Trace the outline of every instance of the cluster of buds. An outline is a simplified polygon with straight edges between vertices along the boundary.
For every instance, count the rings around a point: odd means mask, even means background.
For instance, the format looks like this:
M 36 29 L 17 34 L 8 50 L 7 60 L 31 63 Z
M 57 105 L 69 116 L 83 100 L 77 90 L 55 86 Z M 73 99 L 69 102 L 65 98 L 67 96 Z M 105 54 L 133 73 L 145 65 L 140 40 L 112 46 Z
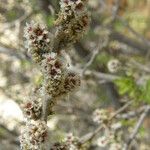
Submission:
M 60 41 L 60 46 L 63 47 L 68 46 L 66 45 L 71 44 L 75 42 L 87 31 L 89 24 L 90 21 L 87 9 L 86 8 L 86 1 L 82 0 L 61 0 L 60 3 L 61 10 L 58 18 L 55 23 L 58 27 L 59 32 L 58 37 L 62 37 Z
M 121 68 L 121 64 L 119 60 L 117 59 L 113 59 L 109 61 L 107 65 L 107 67 L 109 71 L 109 72 L 113 73 L 117 73 L 120 69 Z
M 107 123 L 107 122 L 109 118 L 109 114 L 107 110 L 103 109 L 96 109 L 93 114 L 93 121 L 99 124 L 102 123 Z
M 64 61 L 61 60 L 59 56 L 55 53 L 50 53 L 50 54 L 45 56 L 45 58 L 42 62 L 42 66 L 43 70 L 42 68 L 45 78 L 44 87 L 46 91 L 46 93 L 47 93 L 53 97 L 55 97 L 59 95 L 60 95 L 61 90 L 60 90 L 64 76 L 66 69 L 64 65 Z
M 47 127 L 46 123 L 41 121 L 37 121 L 33 123 L 28 123 L 26 126 L 26 127 L 23 132 L 20 138 L 21 148 L 23 150 L 37 150 L 41 149 L 43 144 L 46 143 L 48 134 Z
M 23 104 L 22 108 L 23 106 L 23 111 L 26 118 L 36 120 L 40 118 L 42 110 L 42 104 L 41 99 L 34 99 L 31 101 L 29 101 L 24 104 Z
M 66 75 L 64 82 L 63 88 L 63 92 L 66 94 L 73 91 L 75 89 L 80 86 L 81 83 L 79 75 L 72 71 L 69 71 Z
M 57 97 L 63 96 L 67 94 L 75 89 L 79 86 L 80 86 L 80 78 L 75 72 L 71 71 L 70 72 L 68 68 L 67 70 L 67 63 L 65 59 L 60 55 L 55 54 L 57 53 L 51 53 L 47 55 L 46 55 L 44 60 L 42 62 L 42 69 L 45 76 L 44 89 L 45 87 L 46 93 L 47 93 L 54 98 L 59 98 Z
M 48 53 L 50 50 L 50 39 L 48 34 L 50 33 L 46 30 L 46 28 L 45 27 L 33 22 L 30 22 L 32 23 L 26 25 L 24 37 L 25 37 L 27 41 L 26 42 L 28 50 L 31 54 L 34 60 L 34 61 L 40 63 L 43 58 L 43 54 Z

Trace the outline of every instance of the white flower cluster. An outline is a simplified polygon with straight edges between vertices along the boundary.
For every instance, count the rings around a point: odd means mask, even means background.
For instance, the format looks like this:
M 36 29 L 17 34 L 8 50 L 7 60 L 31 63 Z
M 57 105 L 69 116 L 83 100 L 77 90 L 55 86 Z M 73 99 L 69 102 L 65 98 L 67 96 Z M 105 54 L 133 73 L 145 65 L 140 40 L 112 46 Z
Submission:
M 96 109 L 93 114 L 93 121 L 97 123 L 98 123 L 98 124 L 107 122 L 107 121 L 109 118 L 109 114 L 107 110 L 103 109 Z
M 107 127 L 105 126 L 103 135 L 97 139 L 97 144 L 99 147 L 103 147 L 109 150 L 123 150 L 121 149 L 123 145 L 121 144 L 123 143 L 119 143 L 120 140 L 118 139 L 121 139 L 116 136 L 116 131 L 111 127 Z
M 42 62 L 42 70 L 45 76 L 44 88 L 46 89 L 46 92 L 54 98 L 58 98 L 59 97 L 67 94 L 75 89 L 79 86 L 80 86 L 80 77 L 75 73 L 71 71 L 70 72 L 68 68 L 67 70 L 67 62 L 60 54 L 59 56 L 55 53 L 50 53 L 50 54 L 45 56 L 45 58 Z
M 109 150 L 122 150 L 122 145 L 121 144 L 117 142 L 114 142 L 110 144 Z
M 47 53 L 50 49 L 50 41 L 49 37 L 48 32 L 45 27 L 33 22 L 33 20 L 31 23 L 26 25 L 24 37 L 25 37 L 27 41 L 26 42 L 28 50 L 31 54 L 33 58 L 35 61 L 36 62 L 40 62 L 43 58 L 43 54 Z
M 44 144 L 46 142 L 48 134 L 47 127 L 46 123 L 41 121 L 37 121 L 33 123 L 28 123 L 25 128 L 22 134 L 21 135 L 20 139 L 21 147 L 22 150 L 40 150 L 43 143 Z
M 42 109 L 42 104 L 41 99 L 34 99 L 31 101 L 29 101 L 24 104 L 23 105 L 23 111 L 26 118 L 36 120 L 40 118 Z
M 71 44 L 75 42 L 87 31 L 89 24 L 90 21 L 88 13 L 86 6 L 85 1 L 81 0 L 61 0 L 60 3 L 61 9 L 61 13 L 60 11 L 59 17 L 56 21 L 56 25 L 57 25 L 59 30 L 62 31 L 59 33 L 63 35 L 63 37 L 60 42 L 61 46 L 66 46 L 67 44 Z
M 102 137 L 98 138 L 97 143 L 98 146 L 101 147 L 105 147 L 109 144 L 114 140 L 114 133 L 110 130 L 105 129 L 104 135 Z
M 78 140 L 78 138 L 72 135 L 74 134 L 70 133 L 69 133 L 64 140 L 65 145 L 67 145 L 68 149 L 69 150 L 78 150 L 77 146 Z
M 107 67 L 109 71 L 109 72 L 114 73 L 115 73 L 119 71 L 121 67 L 121 64 L 119 60 L 117 59 L 113 59 L 109 61 L 107 65 Z

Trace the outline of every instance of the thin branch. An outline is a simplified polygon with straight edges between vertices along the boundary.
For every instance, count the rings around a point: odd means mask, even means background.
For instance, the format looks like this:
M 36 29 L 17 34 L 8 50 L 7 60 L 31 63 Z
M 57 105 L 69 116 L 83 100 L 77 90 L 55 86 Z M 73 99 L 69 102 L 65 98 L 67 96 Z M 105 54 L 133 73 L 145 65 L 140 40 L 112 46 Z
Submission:
M 88 67 L 92 66 L 90 65 L 92 64 L 99 53 L 100 51 L 108 45 L 109 39 L 105 38 L 107 39 L 101 40 L 100 39 L 98 46 L 96 50 L 95 49 L 90 59 L 87 63 L 83 69 L 82 73 L 82 77 L 85 73 L 85 72 L 88 68 Z
M 86 70 L 85 72 L 85 76 L 93 76 L 99 79 L 101 79 L 107 81 L 112 81 L 122 78 L 119 76 L 106 73 L 98 72 L 91 70 Z
M 80 139 L 80 143 L 79 144 L 80 146 L 83 145 L 88 142 L 92 140 L 103 128 L 103 126 L 99 126 L 94 132 L 89 133 L 85 135 Z
M 145 106 L 142 107 L 137 110 L 128 112 L 120 115 L 121 114 L 117 115 L 118 120 L 119 119 L 128 119 L 139 116 L 145 109 Z
M 83 69 L 82 75 L 84 75 L 86 70 L 89 69 L 87 68 L 91 66 L 91 64 L 92 64 L 99 53 L 100 49 L 101 51 L 100 44 L 96 50 L 95 49 L 92 55 L 90 60 L 89 60 Z
M 127 107 L 131 105 L 132 101 L 129 101 L 129 102 L 124 105 L 124 106 L 119 109 L 111 116 L 109 120 L 111 120 L 116 117 L 119 113 L 123 112 Z
M 133 67 L 133 65 L 138 68 L 138 69 L 148 73 L 150 73 L 150 71 L 149 67 L 148 67 L 145 65 L 141 64 L 138 62 L 134 60 L 129 61 L 132 63 L 130 64 L 131 63 L 127 64 L 130 66 L 128 67 Z
M 100 80 L 107 81 L 113 81 L 121 78 L 122 77 L 117 75 L 105 73 L 101 72 L 98 72 L 94 70 L 85 70 L 84 76 L 85 78 L 92 77 L 93 77 Z M 79 68 L 75 67 L 74 66 L 74 70 L 77 70 L 75 71 L 82 75 L 83 70 Z M 100 81 L 99 82 L 100 84 Z
M 145 109 L 138 121 L 133 130 L 133 131 L 130 136 L 125 146 L 124 150 L 128 150 L 130 145 L 131 145 L 132 142 L 135 138 L 138 132 L 140 127 L 141 127 L 144 120 L 150 110 L 150 106 L 146 106 L 148 107 L 146 108 Z
M 99 126 L 96 130 L 83 136 L 84 137 L 81 137 L 79 145 L 82 145 L 92 140 L 93 140 L 93 139 L 103 128 L 103 126 Z M 120 113 L 124 111 L 129 105 L 131 105 L 132 102 L 131 101 L 129 102 L 115 112 L 113 116 L 112 115 L 108 121 L 110 121 L 114 118 Z

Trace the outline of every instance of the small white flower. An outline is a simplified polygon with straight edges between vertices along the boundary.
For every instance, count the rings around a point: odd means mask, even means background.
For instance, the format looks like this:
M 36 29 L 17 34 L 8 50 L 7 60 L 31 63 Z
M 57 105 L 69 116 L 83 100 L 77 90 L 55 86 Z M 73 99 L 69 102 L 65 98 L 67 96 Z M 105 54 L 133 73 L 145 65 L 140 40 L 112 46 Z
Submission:
M 109 116 L 108 115 L 108 111 L 104 109 L 96 109 L 93 114 L 93 121 L 98 123 L 102 123 L 106 120 L 107 120 Z
M 112 130 L 116 130 L 122 127 L 122 123 L 120 122 L 118 122 L 111 125 Z
M 122 150 L 122 147 L 120 143 L 112 143 L 110 146 L 109 150 Z
M 97 145 L 100 147 L 106 147 L 108 145 L 109 141 L 107 137 L 105 136 L 103 136 L 97 139 Z
M 115 59 L 113 59 L 109 61 L 107 65 L 108 69 L 111 73 L 115 73 L 119 71 L 121 66 L 121 62 L 120 64 L 119 60 Z

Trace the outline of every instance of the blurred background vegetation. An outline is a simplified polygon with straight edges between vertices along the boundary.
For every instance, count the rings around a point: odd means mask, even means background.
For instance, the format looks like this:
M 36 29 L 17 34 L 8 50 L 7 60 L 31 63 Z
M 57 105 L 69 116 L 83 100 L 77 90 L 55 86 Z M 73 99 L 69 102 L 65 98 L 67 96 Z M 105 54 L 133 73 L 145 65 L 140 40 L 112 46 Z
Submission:
M 89 0 L 88 7 L 91 17 L 91 24 L 88 32 L 82 39 L 72 46 L 68 52 L 72 60 L 73 65 L 80 69 L 84 68 L 96 51 L 97 47 L 101 47 L 99 51 L 94 57 L 91 64 L 86 69 L 81 88 L 76 92 L 70 95 L 56 106 L 56 114 L 50 119 L 48 123 L 51 135 L 51 143 L 61 140 L 69 131 L 80 137 L 85 134 L 95 129 L 97 125 L 93 122 L 92 117 L 93 111 L 98 108 L 105 108 L 111 112 L 113 112 L 121 107 L 129 101 L 133 101 L 132 105 L 123 113 L 135 112 L 145 105 L 150 105 L 150 19 L 150 0 Z M 54 33 L 54 20 L 57 18 L 59 9 L 59 0 L 0 0 L 0 150 L 14 150 L 19 149 L 19 142 L 18 137 L 20 133 L 20 128 L 24 125 L 21 107 L 21 103 L 29 99 L 31 89 L 40 84 L 42 79 L 39 69 L 32 61 L 30 56 L 27 52 L 24 42 L 23 32 L 26 22 L 35 21 L 46 25 L 51 32 Z M 150 145 L 149 141 L 150 137 L 150 119 L 148 115 L 140 129 L 138 134 L 132 145 L 132 150 L 149 150 Z M 140 113 L 130 118 L 115 120 L 121 124 L 121 128 L 118 132 L 123 139 L 127 139 L 139 117 Z M 112 74 L 107 66 L 108 62 L 113 59 L 118 59 L 121 65 L 119 70 Z M 94 142 L 90 149 L 92 150 L 99 149 Z

